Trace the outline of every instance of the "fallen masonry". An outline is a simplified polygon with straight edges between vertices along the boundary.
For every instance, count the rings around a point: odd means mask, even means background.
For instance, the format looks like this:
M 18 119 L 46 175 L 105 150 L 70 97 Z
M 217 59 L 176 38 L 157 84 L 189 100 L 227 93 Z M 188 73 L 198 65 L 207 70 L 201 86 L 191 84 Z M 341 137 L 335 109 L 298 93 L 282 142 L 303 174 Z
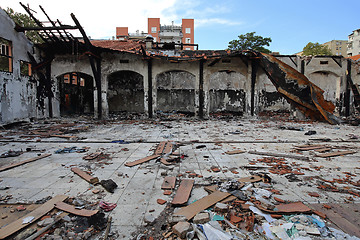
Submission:
M 334 126 L 322 122 L 285 120 L 280 124 L 308 130 L 316 130 L 318 139 L 327 139 L 327 141 L 315 140 L 301 131 L 279 128 L 278 121 L 261 118 L 233 118 L 200 121 L 191 118 L 169 121 L 127 120 L 102 123 L 84 118 L 76 123 L 71 119 L 18 124 L 9 129 L 2 129 L 0 134 L 7 138 L 0 140 L 0 149 L 4 154 L 9 150 L 23 154 L 0 158 L 0 190 L 0 237 L 19 239 L 95 239 L 107 237 L 107 239 L 204 239 L 216 236 L 220 239 L 301 239 L 359 239 L 360 184 L 359 141 L 356 137 L 357 126 L 343 124 Z M 83 129 L 75 134 L 77 140 L 39 135 L 29 138 L 27 133 L 55 127 Z M 157 156 L 146 161 L 137 161 L 148 156 Z M 228 134 L 231 132 L 241 132 L 241 134 Z M 166 165 L 161 159 L 166 158 Z

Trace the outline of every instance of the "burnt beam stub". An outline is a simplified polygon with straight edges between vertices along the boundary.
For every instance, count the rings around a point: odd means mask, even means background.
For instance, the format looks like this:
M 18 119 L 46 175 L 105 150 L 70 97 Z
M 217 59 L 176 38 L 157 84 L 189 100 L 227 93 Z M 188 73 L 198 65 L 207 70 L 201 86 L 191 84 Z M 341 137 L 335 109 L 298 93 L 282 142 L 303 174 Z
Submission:
M 350 115 L 350 85 L 352 81 L 351 76 L 351 61 L 349 58 L 347 61 L 347 69 L 346 73 L 345 90 L 344 98 L 345 110 L 345 115 L 346 117 Z
M 252 65 L 251 72 L 251 104 L 250 108 L 251 114 L 253 117 L 255 110 L 255 87 L 257 74 L 258 66 L 258 61 L 256 59 L 252 59 L 251 62 L 251 67 Z
M 153 91 L 152 87 L 153 83 L 152 74 L 152 58 L 148 59 L 148 116 L 149 118 L 153 118 Z
M 200 60 L 199 63 L 199 118 L 202 119 L 204 118 L 204 111 L 203 113 L 204 105 L 204 93 L 203 89 L 204 83 L 204 73 L 203 75 L 204 70 L 203 66 L 204 64 L 204 60 Z

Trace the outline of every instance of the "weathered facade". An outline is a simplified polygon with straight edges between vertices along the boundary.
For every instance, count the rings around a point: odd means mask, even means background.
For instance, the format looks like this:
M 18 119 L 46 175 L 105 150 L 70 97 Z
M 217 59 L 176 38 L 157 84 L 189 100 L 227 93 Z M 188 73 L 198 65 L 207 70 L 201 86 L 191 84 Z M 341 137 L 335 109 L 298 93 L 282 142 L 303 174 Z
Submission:
M 31 70 L 28 53 L 33 54 L 34 52 L 33 44 L 27 39 L 25 35 L 14 30 L 15 24 L 4 10 L 0 9 L 0 43 L 1 47 L 0 62 L 0 92 L 1 96 L 0 111 L 0 123 L 5 124 L 32 118 L 43 116 L 41 111 L 37 108 L 38 104 L 37 97 L 37 85 Z
M 308 104 L 313 96 L 309 89 L 317 89 L 322 96 L 320 100 L 334 106 L 329 112 L 342 117 L 355 112 L 352 93 L 349 87 L 349 79 L 356 83 L 360 83 L 359 66 L 349 60 L 339 56 L 327 57 L 301 57 L 294 55 L 281 55 L 275 57 L 279 60 L 278 73 L 282 86 L 278 85 L 273 75 L 275 68 L 262 62 L 265 56 L 252 52 L 210 51 L 190 51 L 154 49 L 150 41 L 89 41 L 86 37 L 83 42 L 67 37 L 52 35 L 51 39 L 41 46 L 41 58 L 31 57 L 35 73 L 30 76 L 22 76 L 19 61 L 30 62 L 29 56 L 36 56 L 32 46 L 22 33 L 14 31 L 14 24 L 3 10 L 1 16 L 6 24 L 2 25 L 0 37 L 11 43 L 11 57 L 7 56 L 7 60 L 12 60 L 11 69 L 1 71 L 1 123 L 5 123 L 35 117 L 58 117 L 71 114 L 88 114 L 105 119 L 112 113 L 137 113 L 149 117 L 155 117 L 162 114 L 177 112 L 205 119 L 216 113 L 231 113 L 235 115 L 254 115 L 264 111 L 292 111 L 295 102 L 302 103 L 313 111 L 318 102 Z M 301 79 L 310 79 L 311 87 L 302 85 Z M 296 91 L 291 94 L 284 92 L 284 87 Z M 78 28 L 83 31 L 76 18 L 72 16 Z M 298 83 L 290 75 L 300 75 Z M 293 96 L 304 91 L 307 95 Z M 305 111 L 300 103 L 300 110 Z
M 161 56 L 159 52 L 152 51 L 150 57 L 144 57 L 142 54 L 118 51 L 105 52 L 101 55 L 102 77 L 102 95 L 103 117 L 107 117 L 109 113 L 114 112 L 145 113 L 148 117 L 167 112 L 180 112 L 207 118 L 213 113 L 226 112 L 238 115 L 249 115 L 264 111 L 289 111 L 292 107 L 277 90 L 262 68 L 255 63 L 256 59 L 242 55 L 224 54 L 224 51 L 210 53 L 217 54 L 216 58 L 209 57 L 210 52 L 198 52 L 199 58 L 192 58 L 188 60 L 184 57 L 178 57 L 176 62 L 167 57 Z M 336 106 L 335 115 L 345 115 L 346 76 L 348 67 L 355 70 L 351 73 L 356 82 L 355 65 L 343 57 L 324 57 L 302 58 L 298 56 L 276 56 L 282 61 L 305 75 L 316 85 L 322 89 L 325 100 L 332 102 Z M 52 65 L 52 77 L 55 81 L 60 76 L 68 72 L 79 72 L 91 76 L 91 70 L 87 59 L 69 55 L 65 56 L 55 56 Z M 192 54 L 185 51 L 173 51 L 173 56 L 181 54 Z M 97 93 L 93 93 L 94 99 L 95 113 L 97 102 Z M 60 89 L 56 88 L 56 95 L 61 96 Z M 56 105 L 62 105 L 59 101 Z M 56 116 L 61 115 L 57 111 Z M 355 110 L 349 109 L 350 113 Z

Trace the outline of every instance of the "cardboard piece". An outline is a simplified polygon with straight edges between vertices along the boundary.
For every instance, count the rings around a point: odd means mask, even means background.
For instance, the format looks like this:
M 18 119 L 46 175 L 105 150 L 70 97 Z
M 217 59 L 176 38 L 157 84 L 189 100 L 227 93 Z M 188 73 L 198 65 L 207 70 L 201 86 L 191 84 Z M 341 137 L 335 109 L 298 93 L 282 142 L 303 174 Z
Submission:
M 183 179 L 181 182 L 176 194 L 173 199 L 172 204 L 175 205 L 180 205 L 185 204 L 188 200 L 194 184 L 194 180 L 187 179 Z
M 195 215 L 201 211 L 206 209 L 220 201 L 230 196 L 230 193 L 218 191 L 216 191 L 205 197 L 179 210 L 178 212 L 174 213 L 174 215 L 183 216 L 188 220 L 189 220 L 195 216 Z

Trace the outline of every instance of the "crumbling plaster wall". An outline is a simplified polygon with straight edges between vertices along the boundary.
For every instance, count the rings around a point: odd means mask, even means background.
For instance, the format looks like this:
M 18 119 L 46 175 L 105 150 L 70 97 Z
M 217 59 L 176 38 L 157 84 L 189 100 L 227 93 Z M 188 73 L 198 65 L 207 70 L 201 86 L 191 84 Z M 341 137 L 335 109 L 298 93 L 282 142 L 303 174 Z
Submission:
M 148 113 L 148 70 L 148 65 L 147 61 L 142 59 L 142 57 L 134 54 L 125 53 L 125 52 L 123 53 L 104 53 L 101 55 L 102 59 L 102 84 L 103 106 L 102 104 L 103 112 L 103 116 L 107 117 L 109 113 L 108 94 L 109 85 L 108 81 L 110 75 L 116 72 L 123 71 L 132 71 L 139 74 L 143 77 L 143 81 L 144 99 L 143 97 L 144 105 L 143 103 L 144 108 L 143 112 Z
M 153 110 L 155 115 L 160 110 L 169 110 L 167 109 L 160 109 L 164 107 L 163 103 L 158 103 L 158 88 L 163 88 L 163 86 L 157 86 L 157 80 L 160 75 L 167 72 L 186 72 L 190 74 L 194 76 L 190 82 L 180 82 L 179 85 L 174 85 L 174 89 L 180 90 L 182 88 L 184 89 L 183 94 L 179 90 L 174 97 L 178 97 L 183 100 L 186 96 L 190 97 L 194 97 L 194 99 L 188 99 L 182 107 L 186 110 L 185 104 L 194 104 L 188 107 L 190 113 L 191 112 L 194 111 L 196 117 L 199 113 L 199 73 L 199 61 L 191 62 L 178 62 L 174 63 L 167 61 L 163 59 L 154 59 L 152 63 L 153 89 L 152 87 L 153 99 Z M 164 89 L 169 90 L 167 85 Z M 165 94 L 164 97 L 169 96 L 168 94 Z M 183 74 L 185 75 L 189 77 L 189 74 Z M 174 74 L 175 79 L 176 78 L 176 74 Z M 186 80 L 189 81 L 189 79 Z M 186 87 L 186 89 L 183 88 Z
M 36 82 L 32 81 L 31 77 L 21 75 L 20 70 L 20 61 L 31 62 L 28 56 L 28 52 L 32 54 L 34 53 L 33 46 L 23 33 L 19 33 L 14 30 L 15 24 L 12 20 L 6 13 L 4 10 L 0 9 L 0 37 L 9 41 L 11 41 L 12 62 L 13 72 L 4 72 L 0 71 L 0 91 L 1 95 L 0 100 L 1 100 L 0 107 L 0 124 L 5 124 L 28 119 L 38 117 L 36 95 Z
M 304 75 L 313 83 L 322 89 L 325 100 L 330 101 L 336 106 L 335 113 L 339 115 L 344 107 L 344 95 L 346 88 L 346 80 L 347 60 L 344 58 L 340 58 L 322 57 L 316 56 L 318 57 L 314 57 L 309 61 L 305 59 L 305 68 Z
M 251 76 L 248 71 L 248 67 L 240 57 L 234 57 L 230 58 L 224 58 L 214 63 L 212 59 L 204 63 L 204 112 L 205 117 L 208 117 L 210 113 L 223 112 L 232 112 L 240 115 L 245 114 L 249 109 L 250 104 L 249 99 L 251 86 L 250 82 L 251 80 Z
M 159 100 L 163 100 L 162 93 L 158 94 L 159 89 L 175 91 L 174 97 L 186 98 L 187 102 L 183 102 L 180 108 L 195 103 L 187 109 L 195 112 L 196 117 L 199 113 L 199 103 L 200 61 L 176 62 L 171 62 L 163 58 L 144 59 L 141 55 L 122 52 L 105 52 L 101 54 L 102 60 L 101 66 L 102 82 L 102 97 L 103 117 L 107 117 L 109 112 L 108 99 L 108 81 L 111 74 L 121 71 L 131 71 L 141 75 L 143 79 L 143 102 L 144 112 L 148 114 L 149 86 L 152 92 L 152 106 L 154 117 L 159 110 L 164 110 L 164 101 L 159 105 Z M 239 57 L 228 57 L 214 63 L 212 59 L 203 62 L 204 117 L 208 117 L 210 112 L 223 111 L 242 111 L 246 116 L 251 114 L 251 84 L 252 66 L 251 61 L 244 57 L 244 61 Z M 346 69 L 347 65 L 345 59 L 341 59 L 340 66 L 331 57 L 314 57 L 309 61 L 296 56 L 278 56 L 278 58 L 299 71 L 303 69 L 306 76 L 314 83 L 325 90 L 325 98 L 336 103 L 341 100 L 341 95 L 345 90 Z M 254 113 L 265 111 L 290 110 L 292 106 L 280 95 L 263 70 L 258 66 L 254 92 Z M 69 55 L 55 58 L 52 64 L 52 73 L 53 79 L 62 74 L 69 72 L 81 72 L 93 76 L 88 58 Z M 159 86 L 158 77 L 165 73 L 177 74 L 181 76 L 184 72 L 194 76 L 191 82 L 172 83 L 167 86 Z M 94 82 L 94 96 L 95 116 L 97 113 L 97 100 L 96 87 Z M 152 87 L 149 84 L 149 72 L 151 76 Z M 352 70 L 352 74 L 356 80 L 358 76 Z M 326 60 L 328 64 L 319 63 Z M 58 84 L 54 84 L 55 92 Z M 59 110 L 54 106 L 57 112 L 59 115 Z

